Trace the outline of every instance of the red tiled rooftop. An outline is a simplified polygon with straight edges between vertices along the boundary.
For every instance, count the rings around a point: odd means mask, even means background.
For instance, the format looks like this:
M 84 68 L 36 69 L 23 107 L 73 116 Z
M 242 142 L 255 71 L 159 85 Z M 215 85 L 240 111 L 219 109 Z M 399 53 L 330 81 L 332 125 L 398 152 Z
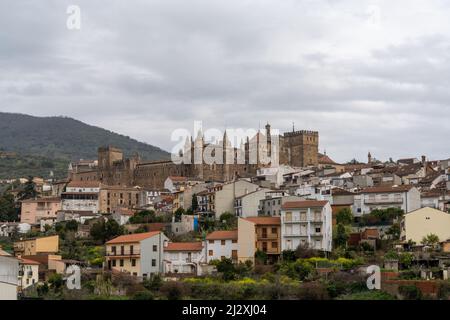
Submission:
M 203 247 L 202 242 L 173 242 L 168 244 L 165 248 L 164 246 L 164 251 L 201 251 Z
M 96 188 L 100 187 L 100 182 L 96 181 L 71 181 L 67 186 L 67 187 L 74 188 Z
M 306 201 L 297 201 L 285 202 L 287 203 L 283 204 L 282 209 L 295 209 L 306 208 L 317 207 L 321 207 L 325 206 L 328 202 L 328 201 L 305 200 Z
M 133 234 L 120 236 L 109 241 L 105 243 L 107 244 L 128 243 L 136 243 L 146 239 L 154 236 L 160 233 L 160 231 L 153 231 L 151 232 L 141 233 L 137 234 Z
M 412 185 L 401 185 L 399 186 L 388 186 L 372 187 L 364 189 L 359 193 L 388 193 L 403 192 L 411 190 L 414 186 Z
M 280 217 L 247 217 L 249 218 L 244 218 L 245 220 L 250 221 L 258 225 L 279 225 L 281 224 L 281 220 Z
M 233 230 L 229 231 L 215 231 L 207 235 L 206 239 L 209 240 L 229 240 L 227 239 L 236 240 L 238 239 L 238 231 L 236 230 Z

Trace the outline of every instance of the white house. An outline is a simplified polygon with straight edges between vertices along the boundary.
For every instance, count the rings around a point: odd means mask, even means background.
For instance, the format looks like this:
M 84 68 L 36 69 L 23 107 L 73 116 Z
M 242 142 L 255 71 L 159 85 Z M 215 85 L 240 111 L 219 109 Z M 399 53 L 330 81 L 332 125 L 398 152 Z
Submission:
M 251 192 L 258 190 L 259 186 L 245 180 L 241 179 L 233 182 L 227 183 L 222 186 L 222 189 L 215 192 L 215 198 L 214 202 L 215 216 L 217 220 L 220 216 L 220 215 L 226 212 L 233 213 L 235 206 L 235 199 Z
M 213 260 L 220 260 L 226 258 L 232 259 L 235 262 L 237 262 L 238 256 L 238 230 L 233 230 L 231 231 L 215 231 L 207 235 L 206 239 L 206 243 L 207 263 Z
M 0 300 L 17 300 L 18 287 L 19 267 L 19 261 L 17 258 L 8 256 L 0 256 Z
M 206 264 L 206 259 L 204 243 L 199 241 L 200 242 L 181 242 L 177 243 L 173 242 L 164 244 L 164 273 L 173 274 L 191 274 L 199 276 L 202 275 L 202 264 Z
M 355 195 L 354 198 L 353 212 L 355 216 L 361 216 L 365 214 L 368 214 L 375 209 L 400 208 L 406 213 L 419 209 L 421 206 L 421 200 L 420 193 L 417 188 L 412 185 L 401 185 L 399 186 L 387 186 L 373 187 L 364 189 Z
M 281 250 L 294 250 L 300 245 L 304 245 L 317 250 L 332 251 L 332 211 L 330 203 L 326 201 L 305 200 L 307 201 L 295 201 L 283 203 L 281 214 Z
M 411 240 L 419 244 L 426 235 L 430 234 L 434 234 L 438 236 L 440 241 L 444 241 L 450 239 L 450 214 L 433 208 L 422 208 L 404 215 L 401 224 L 401 234 L 400 239 L 406 242 Z
M 99 213 L 99 203 L 100 183 L 93 181 L 77 181 L 71 182 L 66 186 L 66 191 L 61 194 L 62 204 L 62 210 L 67 211 L 90 211 L 94 213 Z
M 21 290 L 25 289 L 38 283 L 39 279 L 39 262 L 33 261 L 34 260 L 25 259 L 21 258 L 20 260 L 19 258 L 19 286 Z
M 106 242 L 106 269 L 125 272 L 138 277 L 148 278 L 155 274 L 163 273 L 164 269 L 163 256 L 164 252 L 163 248 L 165 243 L 170 241 L 161 231 L 155 231 L 151 232 L 141 233 L 135 234 L 123 235 Z
M 260 189 L 235 198 L 235 208 L 234 212 L 237 217 L 249 217 L 258 216 L 260 209 L 260 201 L 266 198 L 266 193 L 270 191 L 270 189 Z

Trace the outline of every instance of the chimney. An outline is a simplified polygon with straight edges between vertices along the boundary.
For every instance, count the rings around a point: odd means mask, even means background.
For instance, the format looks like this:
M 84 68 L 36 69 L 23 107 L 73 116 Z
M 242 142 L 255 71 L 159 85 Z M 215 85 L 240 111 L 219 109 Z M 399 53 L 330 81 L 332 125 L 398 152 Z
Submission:
M 421 158 L 422 160 L 422 164 L 425 164 L 426 160 L 426 156 L 424 155 L 423 154 Z

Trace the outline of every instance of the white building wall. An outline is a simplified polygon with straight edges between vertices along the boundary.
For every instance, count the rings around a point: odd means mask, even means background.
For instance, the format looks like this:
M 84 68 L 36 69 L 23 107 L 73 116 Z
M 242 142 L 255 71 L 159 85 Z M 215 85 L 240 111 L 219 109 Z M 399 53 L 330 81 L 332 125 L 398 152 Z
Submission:
M 231 259 L 232 257 L 232 251 L 234 250 L 238 250 L 238 243 L 233 243 L 233 240 L 225 240 L 225 245 L 222 245 L 222 240 L 211 240 L 214 242 L 212 243 L 211 244 L 209 240 L 206 240 L 206 249 L 207 263 L 214 260 L 219 260 L 223 257 Z M 209 254 L 210 249 L 211 250 L 213 251 L 213 255 L 211 257 Z
M 282 236 L 281 250 L 295 250 L 300 245 L 307 245 L 314 249 L 326 251 L 332 251 L 332 213 L 331 206 L 329 203 L 322 208 L 310 208 L 286 210 L 282 210 L 281 223 L 281 238 Z M 292 222 L 286 221 L 286 212 L 292 212 Z M 319 209 L 320 213 L 316 217 L 316 213 Z M 316 232 L 316 228 L 320 228 L 320 232 Z M 320 217 L 320 222 L 314 222 Z
M 17 300 L 18 281 L 19 271 L 19 260 L 13 257 L 0 256 L 0 300 Z
M 164 254 L 163 249 L 165 241 L 170 241 L 162 232 L 159 234 L 147 239 L 140 241 L 141 254 L 141 258 L 140 271 L 137 276 L 142 276 L 147 275 L 148 278 L 153 274 L 164 273 L 164 267 L 163 262 Z M 153 250 L 153 246 L 156 246 L 156 251 Z

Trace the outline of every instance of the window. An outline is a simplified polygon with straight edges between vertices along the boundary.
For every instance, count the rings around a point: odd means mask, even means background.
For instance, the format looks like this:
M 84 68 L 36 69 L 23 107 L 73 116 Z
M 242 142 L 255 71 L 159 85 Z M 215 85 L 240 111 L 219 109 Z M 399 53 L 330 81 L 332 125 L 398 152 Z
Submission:
M 237 243 L 237 240 L 234 240 L 233 238 L 232 243 Z
M 208 254 L 209 256 L 213 256 L 213 250 L 209 250 Z
M 112 260 L 112 266 L 115 267 L 116 265 L 116 260 Z
M 153 245 L 153 252 L 157 252 L 157 245 Z
M 136 259 L 132 259 L 131 262 L 132 267 L 135 267 L 136 265 Z
M 133 255 L 134 251 L 134 247 L 132 244 L 130 247 L 130 254 Z
M 221 260 L 223 260 L 227 258 L 225 256 L 221 256 Z
M 113 254 L 116 254 L 116 246 L 112 246 L 111 249 Z
M 209 240 L 209 244 L 214 244 L 214 240 Z
M 272 244 L 271 244 L 273 249 L 277 249 L 278 247 L 278 242 L 272 242 Z
M 120 251 L 121 249 L 121 255 L 124 255 L 124 250 L 125 252 L 124 247 L 125 246 L 121 246 Z
M 277 228 L 272 228 L 271 231 L 272 234 L 277 234 Z
M 321 232 L 321 228 L 320 227 L 316 227 L 315 230 L 316 233 L 320 233 Z
M 156 265 L 156 259 L 152 259 L 152 267 L 155 267 Z
M 123 267 L 124 265 L 124 260 L 122 259 L 120 259 L 120 267 Z
M 221 245 L 224 246 L 226 242 L 225 240 L 221 240 Z

